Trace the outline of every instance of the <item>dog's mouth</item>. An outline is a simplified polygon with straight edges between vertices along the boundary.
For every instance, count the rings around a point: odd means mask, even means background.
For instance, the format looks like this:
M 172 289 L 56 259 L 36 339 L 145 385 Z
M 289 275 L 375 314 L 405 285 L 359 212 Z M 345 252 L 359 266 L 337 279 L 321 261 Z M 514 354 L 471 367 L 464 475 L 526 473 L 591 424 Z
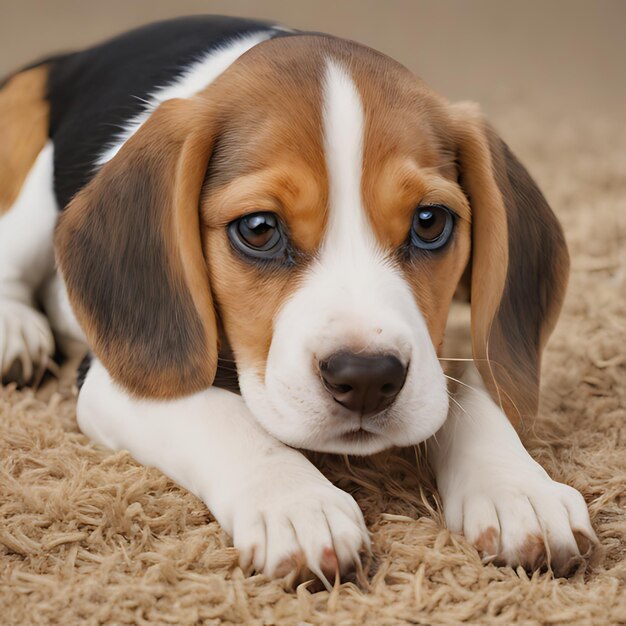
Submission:
M 339 440 L 346 443 L 362 443 L 370 441 L 377 436 L 377 434 L 363 428 L 358 428 L 358 429 L 346 432 L 339 436 Z

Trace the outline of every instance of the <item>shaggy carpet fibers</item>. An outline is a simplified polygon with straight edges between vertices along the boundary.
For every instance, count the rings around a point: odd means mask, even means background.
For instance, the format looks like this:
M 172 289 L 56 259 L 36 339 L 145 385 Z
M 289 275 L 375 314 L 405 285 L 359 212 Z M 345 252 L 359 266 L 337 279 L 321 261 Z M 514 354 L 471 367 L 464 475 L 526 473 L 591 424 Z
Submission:
M 137 465 L 126 452 L 112 453 L 95 447 L 77 430 L 71 382 L 50 383 L 38 392 L 0 388 L 0 622 L 4 624 L 220 624 L 395 624 L 406 623 L 429 624 L 615 624 L 626 621 L 626 557 L 625 349 L 624 262 L 620 255 L 626 209 L 626 132 L 596 118 L 533 117 L 519 102 L 494 120 L 537 179 L 564 224 L 573 261 L 569 290 L 562 317 L 545 353 L 540 417 L 525 428 L 524 439 L 531 453 L 557 479 L 577 487 L 586 498 L 601 545 L 589 563 L 569 579 L 555 579 L 550 572 L 527 575 L 524 571 L 485 565 L 463 537 L 446 531 L 432 482 L 416 450 L 386 453 L 370 460 L 327 458 L 320 462 L 326 474 L 354 495 L 362 508 L 372 534 L 374 558 L 368 589 L 347 582 L 328 593 L 304 584 L 292 591 L 288 579 L 271 581 L 259 575 L 246 578 L 237 565 L 237 552 L 203 504 L 155 470 Z

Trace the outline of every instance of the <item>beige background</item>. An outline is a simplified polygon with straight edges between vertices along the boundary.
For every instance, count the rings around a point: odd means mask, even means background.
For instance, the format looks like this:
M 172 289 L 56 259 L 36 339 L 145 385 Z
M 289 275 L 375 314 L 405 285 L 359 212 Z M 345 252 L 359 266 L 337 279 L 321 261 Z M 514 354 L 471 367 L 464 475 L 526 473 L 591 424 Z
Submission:
M 0 0 L 0 75 L 47 53 L 86 46 L 130 27 L 176 15 L 199 13 L 218 13 L 275 19 L 291 27 L 322 31 L 357 40 L 389 54 L 423 77 L 433 86 L 452 99 L 475 99 L 481 101 L 488 113 L 494 111 L 517 94 L 532 93 L 533 107 L 555 110 L 572 108 L 580 111 L 604 109 L 617 117 L 626 104 L 626 3 L 622 0 L 396 0 L 309 0 L 97 0 Z

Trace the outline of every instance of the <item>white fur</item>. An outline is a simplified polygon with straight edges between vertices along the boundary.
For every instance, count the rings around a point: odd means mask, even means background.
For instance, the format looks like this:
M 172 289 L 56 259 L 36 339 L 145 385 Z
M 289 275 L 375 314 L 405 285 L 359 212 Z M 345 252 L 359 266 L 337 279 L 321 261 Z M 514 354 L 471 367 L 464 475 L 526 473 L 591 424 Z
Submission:
M 369 454 L 394 445 L 411 445 L 428 438 L 440 427 L 446 417 L 447 397 L 445 381 L 423 317 L 408 285 L 392 261 L 379 250 L 362 203 L 361 180 L 364 127 L 364 116 L 359 93 L 347 71 L 333 61 L 328 61 L 324 98 L 324 144 L 329 183 L 329 217 L 326 235 L 318 259 L 276 318 L 265 374 L 241 364 L 239 377 L 242 394 L 264 428 L 279 439 L 293 446 L 331 452 Z M 363 420 L 335 402 L 322 384 L 316 363 L 343 349 L 392 353 L 410 365 L 405 385 L 394 404 L 380 415 Z M 361 428 L 369 433 L 360 441 L 353 441 L 348 434 Z
M 34 293 L 42 283 L 54 270 L 54 259 L 52 239 L 57 216 L 57 207 L 53 190 L 53 145 L 49 141 L 38 156 L 22 187 L 16 202 L 0 219 L 0 374 L 6 374 L 15 361 L 21 362 L 23 379 L 27 380 L 54 353 L 54 342 L 48 321 L 35 307 Z
M 352 497 L 332 485 L 303 455 L 272 438 L 258 425 L 240 396 L 218 388 L 213 388 L 179 400 L 160 402 L 134 399 L 116 385 L 102 365 L 96 360 L 91 366 L 78 399 L 77 416 L 80 429 L 96 442 L 113 449 L 126 449 L 141 463 L 156 467 L 204 501 L 225 531 L 233 536 L 234 544 L 240 551 L 242 565 L 272 575 L 286 562 L 303 551 L 309 569 L 320 576 L 322 570 L 324 549 L 335 550 L 342 572 L 351 567 L 358 559 L 358 551 L 369 546 L 369 539 L 361 512 Z
M 58 271 L 46 280 L 40 291 L 39 296 L 54 334 L 57 345 L 61 352 L 67 356 L 77 356 L 85 353 L 87 346 L 87 340 L 72 310 L 65 285 Z
M 566 570 L 567 562 L 580 556 L 572 531 L 577 530 L 593 542 L 595 535 L 590 523 L 586 504 L 579 492 L 568 486 L 552 480 L 541 466 L 529 455 L 508 419 L 487 393 L 476 369 L 472 364 L 466 371 L 445 425 L 429 443 L 429 453 L 444 507 L 446 522 L 451 530 L 464 533 L 468 540 L 476 542 L 483 532 L 495 528 L 497 549 L 494 554 L 484 554 L 485 557 L 495 557 L 511 565 L 528 565 L 524 549 L 529 537 L 543 536 L 559 569 Z
M 129 121 L 114 143 L 106 149 L 98 161 L 97 166 L 102 165 L 114 157 L 124 144 L 141 126 L 160 105 L 166 101 L 175 98 L 190 98 L 205 88 L 210 84 L 242 55 L 257 44 L 270 38 L 276 28 L 238 37 L 210 51 L 203 57 L 186 69 L 184 73 L 169 84 L 155 91 L 150 97 L 141 113 Z

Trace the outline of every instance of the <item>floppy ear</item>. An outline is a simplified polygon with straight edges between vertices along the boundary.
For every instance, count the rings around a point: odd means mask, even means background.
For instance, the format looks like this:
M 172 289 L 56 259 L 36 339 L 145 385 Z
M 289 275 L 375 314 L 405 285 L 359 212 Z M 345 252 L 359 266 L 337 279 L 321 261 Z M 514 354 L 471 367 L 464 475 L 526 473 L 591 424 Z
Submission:
M 213 117 L 206 100 L 170 100 L 159 107 L 119 152 L 70 203 L 61 217 L 56 234 L 57 257 L 73 308 L 93 350 L 117 382 L 135 395 L 150 398 L 170 398 L 189 394 L 211 386 L 215 374 L 218 348 L 216 319 L 202 247 L 199 220 L 199 200 L 213 141 Z
M 471 303 L 472 348 L 476 364 L 491 395 L 515 424 L 523 417 L 536 414 L 538 408 L 540 364 L 542 350 L 556 322 L 564 297 L 569 268 L 569 258 L 561 227 L 536 184 L 508 147 L 488 125 L 473 105 L 461 104 L 452 106 L 453 125 L 457 143 L 460 182 L 470 202 L 472 214 Z

